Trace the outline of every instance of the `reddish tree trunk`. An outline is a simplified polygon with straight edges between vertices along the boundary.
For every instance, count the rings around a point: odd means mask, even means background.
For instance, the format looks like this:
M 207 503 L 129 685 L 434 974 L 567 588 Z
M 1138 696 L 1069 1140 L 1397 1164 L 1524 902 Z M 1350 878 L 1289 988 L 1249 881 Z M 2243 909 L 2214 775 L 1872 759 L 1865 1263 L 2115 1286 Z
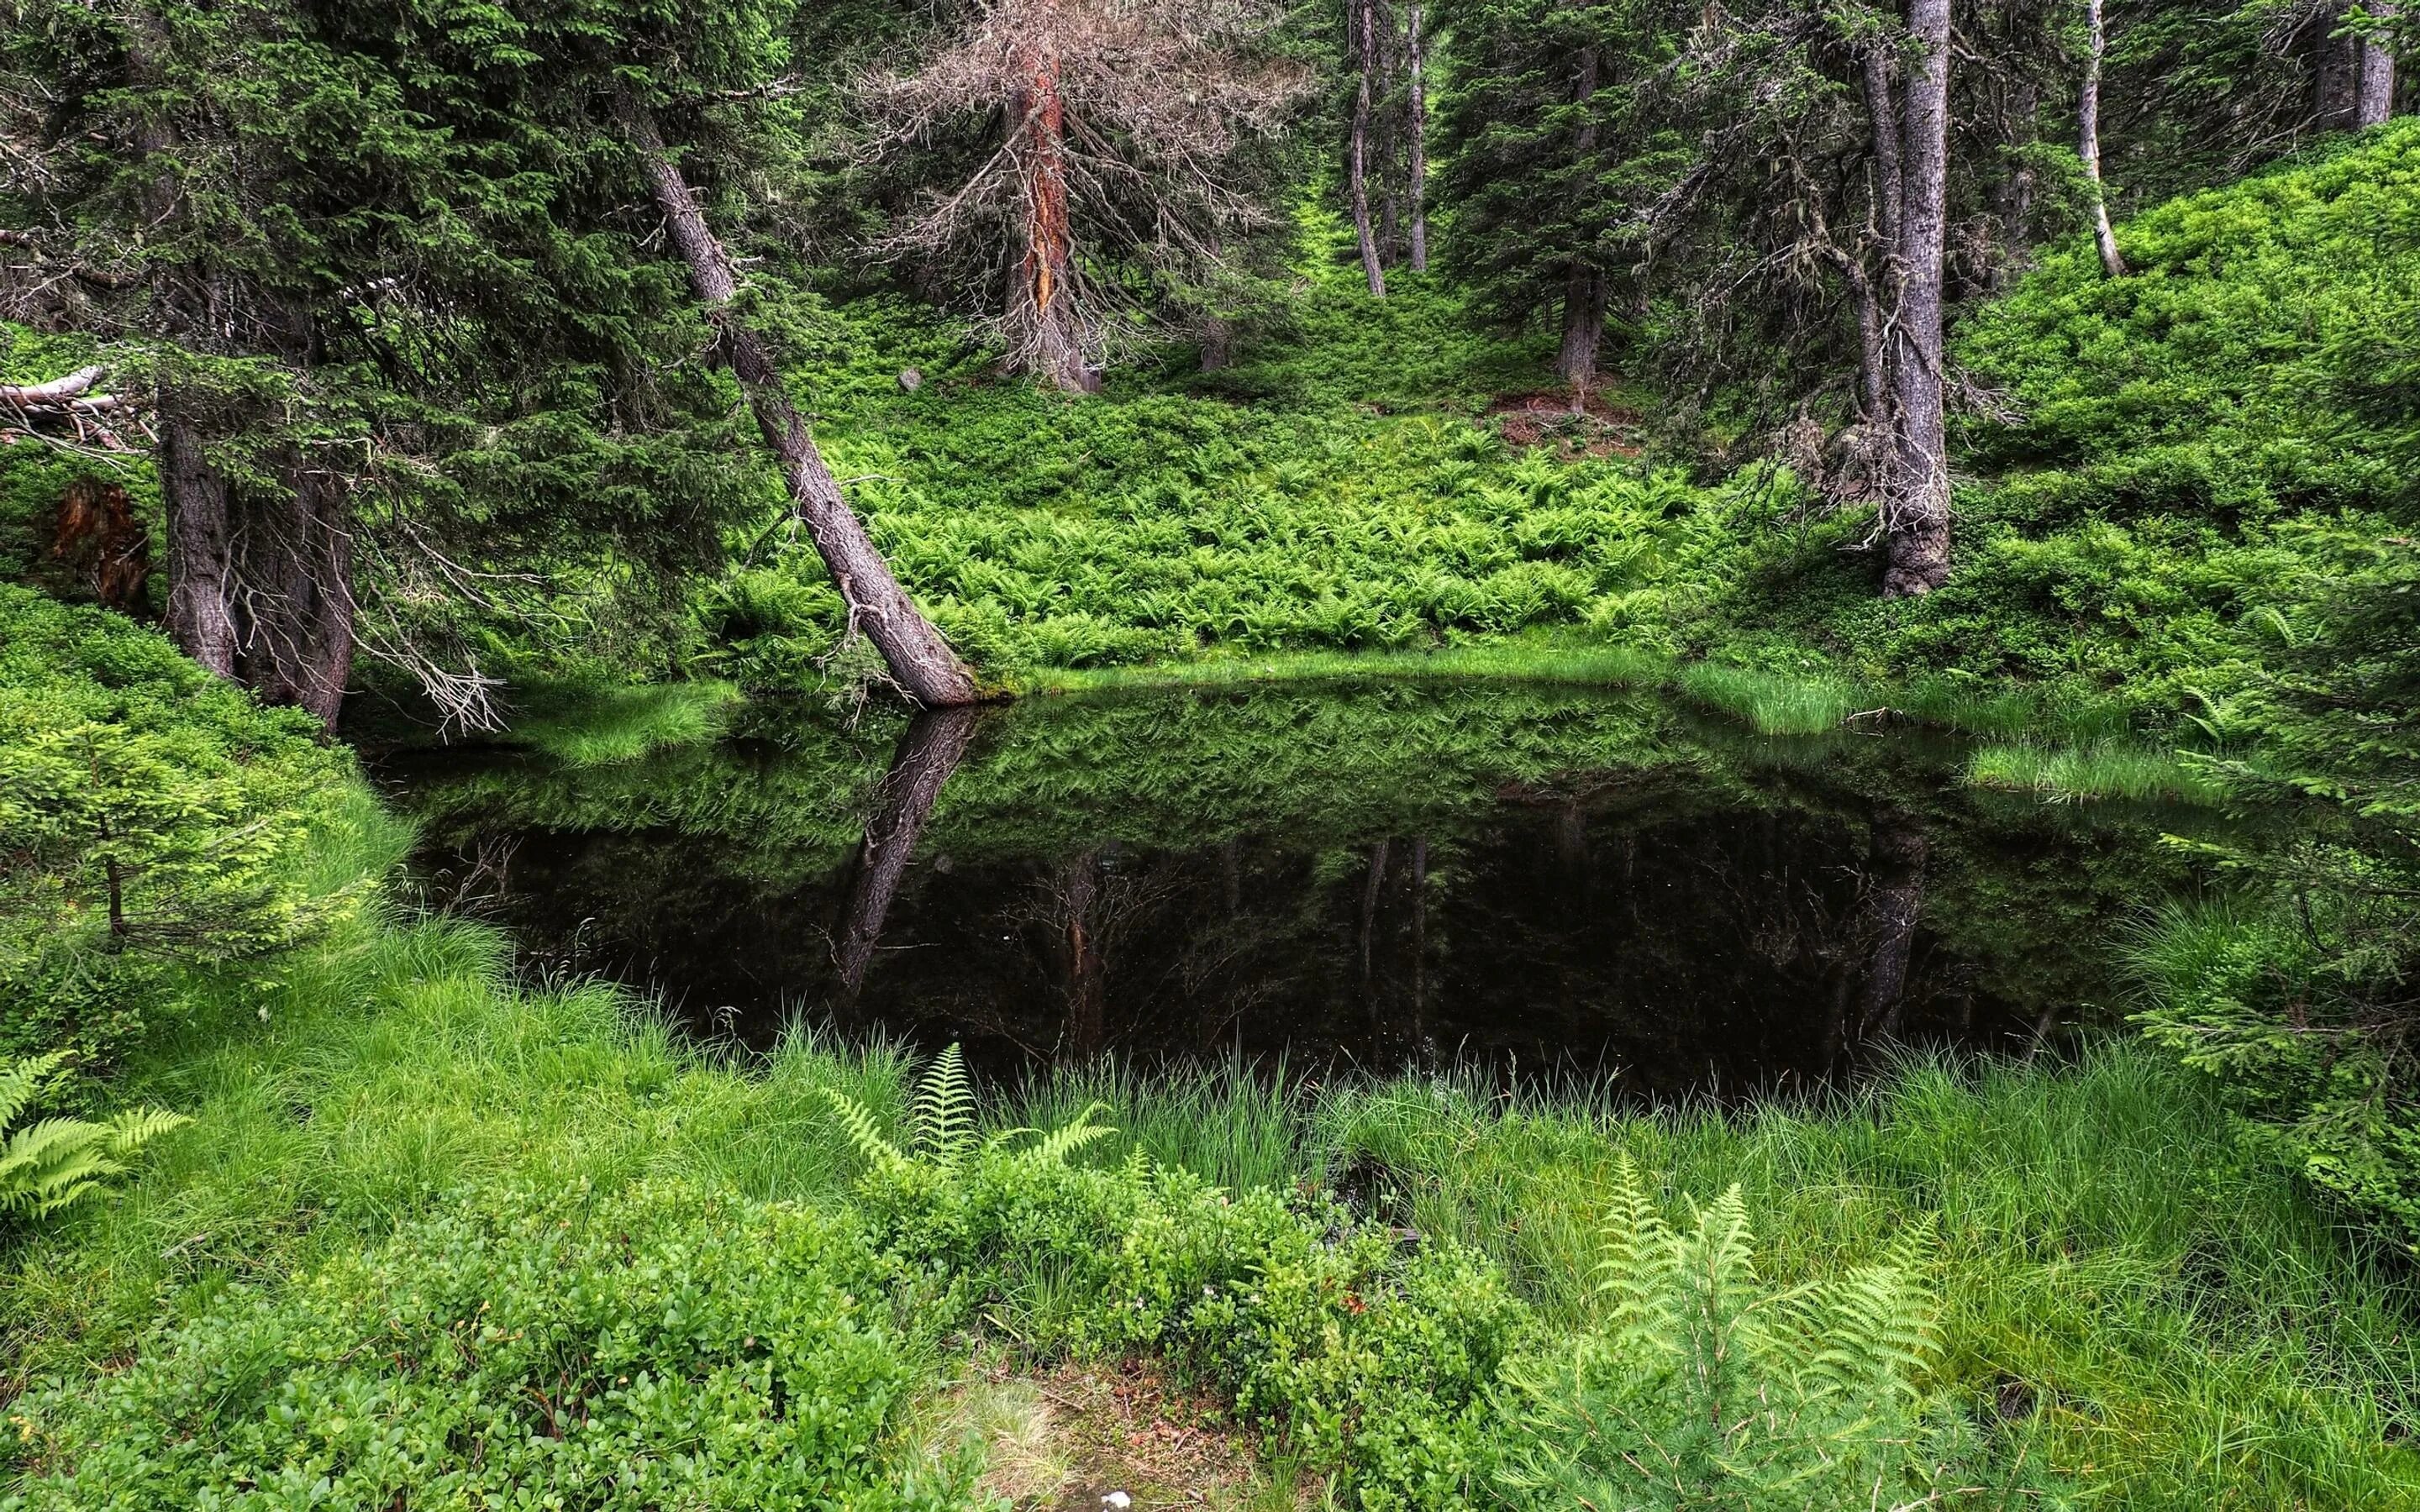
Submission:
M 655 198 L 690 273 L 692 286 L 718 330 L 721 353 L 740 383 L 764 439 L 781 463 L 793 504 L 848 609 L 851 625 L 872 640 L 898 685 L 911 700 L 928 708 L 974 703 L 980 697 L 973 679 L 949 644 L 909 599 L 849 507 L 767 349 L 757 336 L 728 309 L 737 290 L 732 265 L 661 140 L 649 111 L 628 94 L 617 103 L 634 146 L 639 149 Z
M 1348 193 L 1359 254 L 1371 295 L 1384 297 L 1384 275 L 1373 231 L 1366 172 L 1366 162 L 1374 66 L 1374 0 L 1355 0 L 1353 19 L 1357 34 L 1360 72 L 1350 129 L 1348 162 Z
M 1943 352 L 1943 285 L 1946 234 L 1950 0 L 1909 0 L 1908 27 L 1917 50 L 1905 91 L 1900 168 L 1903 178 L 1903 218 L 1899 251 L 1900 284 L 1896 316 L 1896 440 L 1892 484 L 1885 506 L 1889 559 L 1883 584 L 1886 597 L 1920 595 L 1940 587 L 1948 576 L 1951 527 L 1946 440 Z
M 1099 383 L 1086 360 L 1071 286 L 1072 249 L 1065 153 L 1065 109 L 1053 54 L 1038 45 L 1028 54 L 1024 67 L 1029 81 L 1022 109 L 1025 227 L 1016 297 L 1032 371 L 1050 384 L 1071 393 L 1096 393 Z

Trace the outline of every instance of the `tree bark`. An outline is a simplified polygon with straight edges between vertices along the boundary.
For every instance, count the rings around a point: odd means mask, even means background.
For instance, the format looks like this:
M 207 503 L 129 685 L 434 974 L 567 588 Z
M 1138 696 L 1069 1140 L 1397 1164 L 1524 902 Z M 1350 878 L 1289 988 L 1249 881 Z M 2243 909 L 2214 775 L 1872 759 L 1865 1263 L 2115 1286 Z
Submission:
M 1575 264 L 1568 272 L 1564 296 L 1562 339 L 1558 360 L 1558 378 L 1573 391 L 1574 413 L 1584 413 L 1588 396 L 1594 384 L 1598 353 L 1606 316 L 1606 292 L 1603 276 L 1585 265 Z
M 1366 171 L 1366 162 L 1374 65 L 1374 0 L 1354 0 L 1353 21 L 1357 34 L 1359 61 L 1359 77 L 1351 122 L 1348 156 L 1348 192 L 1358 250 L 1370 294 L 1382 298 L 1385 292 L 1383 271 L 1372 227 Z
M 2352 124 L 2358 130 L 2383 124 L 2392 116 L 2397 71 L 2393 55 L 2375 37 L 2361 39 Z M 2374 19 L 2390 22 L 2397 14 L 2397 7 L 2389 0 L 2372 0 L 2366 8 Z
M 1100 383 L 1086 358 L 1072 292 L 1072 232 L 1069 218 L 1065 154 L 1065 112 L 1055 56 L 1045 46 L 1035 45 L 1022 63 L 1028 80 L 1017 129 L 1026 135 L 1021 155 L 1025 176 L 1025 244 L 1015 298 L 1034 373 L 1069 393 L 1097 393 Z
M 266 703 L 300 705 L 333 730 L 340 712 L 354 651 L 354 606 L 350 592 L 350 527 L 341 483 L 297 452 L 283 459 L 283 486 L 268 492 L 234 489 L 237 580 L 242 585 L 235 608 L 239 675 Z
M 2349 128 L 2357 115 L 2362 53 L 2359 39 L 2337 31 L 2350 6 L 2338 6 L 2330 16 L 2319 43 L 2314 71 L 2313 122 L 2319 131 L 2332 131 Z
M 1088 852 L 1066 865 L 1056 880 L 1061 928 L 1060 946 L 1069 1015 L 1063 1059 L 1086 1063 L 1099 1056 L 1106 1043 L 1106 966 L 1102 958 L 1094 913 L 1100 890 L 1099 864 L 1094 855 Z
M 2126 276 L 2127 269 L 2117 244 L 2107 208 L 2102 170 L 2099 133 L 2100 89 L 2103 69 L 2105 43 L 2102 0 L 2086 0 L 2088 54 L 2079 100 L 2079 152 L 2089 186 L 2096 244 L 2105 275 L 2113 279 Z
M 1409 264 L 1415 273 L 1428 270 L 1427 221 L 1425 211 L 1425 179 L 1427 169 L 1425 143 L 1426 107 L 1424 68 L 1423 15 L 1420 0 L 1410 0 L 1407 8 L 1409 160 L 1407 173 L 1409 210 Z
M 845 1000 L 857 997 L 882 934 L 885 921 L 923 831 L 945 785 L 964 758 L 976 726 L 978 710 L 960 707 L 919 713 L 902 734 L 866 825 L 834 956 Z
M 194 426 L 178 410 L 173 393 L 162 394 L 159 470 L 169 548 L 169 590 L 165 622 L 172 637 L 186 655 L 209 671 L 230 681 L 236 677 L 236 626 L 232 603 L 235 582 L 226 480 L 208 462 Z
M 1563 316 L 1563 335 L 1558 362 L 1559 378 L 1574 391 L 1574 413 L 1584 413 L 1588 395 L 1593 384 L 1608 292 L 1601 272 L 1591 264 L 1575 258 L 1567 271 Z M 1582 117 L 1574 141 L 1573 162 L 1584 166 L 1593 156 L 1597 142 L 1597 129 L 1590 106 L 1598 85 L 1599 63 L 1596 48 L 1588 46 L 1579 52 L 1574 100 L 1582 109 Z
M 868 635 L 906 696 L 926 708 L 975 703 L 980 696 L 973 679 L 943 637 L 923 616 L 895 579 L 842 494 L 767 349 L 753 332 L 729 308 L 737 289 L 734 270 L 644 105 L 626 92 L 618 102 L 625 126 L 637 148 L 674 243 L 687 265 L 694 290 L 718 330 L 721 353 L 742 387 L 762 436 L 781 462 L 790 497 L 848 609 L 851 628 Z
M 1904 200 L 1899 260 L 1901 277 L 1896 317 L 1896 440 L 1892 485 L 1885 502 L 1889 558 L 1883 584 L 1885 597 L 1922 595 L 1941 586 L 1948 577 L 1951 531 L 1946 438 L 1943 353 L 1943 286 L 1946 229 L 1950 0 L 1909 0 L 1908 27 L 1917 51 L 1905 91 L 1904 133 L 1900 151 Z

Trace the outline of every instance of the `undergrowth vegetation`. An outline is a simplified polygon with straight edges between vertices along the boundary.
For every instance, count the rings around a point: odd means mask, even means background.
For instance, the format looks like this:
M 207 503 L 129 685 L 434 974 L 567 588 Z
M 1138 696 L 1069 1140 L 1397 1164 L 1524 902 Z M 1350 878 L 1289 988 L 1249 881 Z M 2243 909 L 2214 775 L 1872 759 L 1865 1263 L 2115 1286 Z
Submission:
M 318 813 L 292 863 L 311 896 L 349 899 L 271 954 L 174 962 L 179 1008 L 114 1058 L 97 1096 L 175 1107 L 194 1121 L 155 1138 L 132 1186 L 10 1241 L 0 1309 L 15 1367 L 11 1506 L 478 1504 L 532 1493 L 586 1505 L 970 1505 L 988 1449 L 932 1411 L 981 1347 L 1024 1364 L 1143 1355 L 1217 1393 L 1232 1432 L 1359 1507 L 1450 1507 L 1607 1483 L 1669 1504 L 1805 1505 L 1807 1496 L 1978 1486 L 1993 1505 L 2397 1506 L 2420 1504 L 2408 1431 L 2416 1370 L 2399 1286 L 2370 1272 L 2276 1166 L 2247 1159 L 2190 1076 L 2136 1049 L 1996 1069 L 1913 1064 L 1851 1101 L 1730 1114 L 1621 1112 L 1580 1088 L 1512 1097 L 1450 1074 L 1273 1085 L 1242 1069 L 1164 1081 L 1091 1071 L 981 1095 L 956 1066 L 796 1033 L 762 1057 L 702 1047 L 613 988 L 516 982 L 503 936 L 463 919 L 405 916 L 375 892 L 407 839 L 361 792 L 359 778 L 332 761 L 285 796 Z M 1640 1487 L 1595 1426 L 1626 1413 L 1670 1461 Z M 1713 1349 L 1739 1374 L 1715 1382 L 1692 1370 Z M 1709 1401 L 1758 1406 L 1707 1432 Z

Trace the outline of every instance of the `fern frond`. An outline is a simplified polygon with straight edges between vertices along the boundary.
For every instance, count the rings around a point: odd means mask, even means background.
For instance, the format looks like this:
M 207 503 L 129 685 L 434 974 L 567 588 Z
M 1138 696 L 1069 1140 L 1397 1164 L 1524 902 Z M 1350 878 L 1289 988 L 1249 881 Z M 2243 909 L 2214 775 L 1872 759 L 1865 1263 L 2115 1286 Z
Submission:
M 1937 1345 L 1933 1328 L 1938 1304 L 1926 1273 L 1930 1234 L 1922 1226 L 1913 1226 L 1897 1240 L 1884 1262 L 1858 1268 L 1826 1288 L 1820 1336 L 1823 1345 L 1810 1363 L 1809 1382 L 1817 1390 L 1879 1400 L 1912 1398 Z
M 1597 1266 L 1599 1292 L 1609 1300 L 1615 1338 L 1626 1347 L 1668 1341 L 1672 1335 L 1666 1322 L 1679 1288 L 1673 1234 L 1646 1192 L 1633 1159 L 1626 1151 L 1617 1153 L 1607 1214 L 1602 1232 L 1603 1252 Z
M 14 1058 L 0 1066 L 0 1131 L 5 1131 L 30 1104 L 44 1084 L 65 1061 L 64 1052 L 54 1052 L 42 1056 Z
M 881 1134 L 872 1114 L 860 1102 L 827 1087 L 823 1092 L 855 1148 L 870 1165 L 887 1173 L 908 1165 L 908 1157 Z
M 166 1110 L 147 1107 L 129 1110 L 120 1114 L 108 1123 L 106 1144 L 110 1154 L 116 1157 L 128 1157 L 157 1137 L 191 1123 L 191 1118 Z
M 916 1144 L 921 1154 L 946 1168 L 958 1165 L 974 1144 L 975 1099 L 965 1068 L 961 1046 L 954 1041 L 938 1056 L 923 1079 L 915 1100 L 913 1118 Z
M 1018 1159 L 1044 1167 L 1063 1165 L 1075 1151 L 1116 1132 L 1112 1127 L 1092 1123 L 1091 1119 L 1109 1110 L 1107 1103 L 1095 1102 L 1088 1106 L 1067 1123 L 1042 1135 L 1034 1144 L 1019 1153 Z
M 15 1133 L 0 1149 L 0 1213 L 39 1218 L 60 1210 L 86 1196 L 99 1181 L 124 1173 L 125 1166 L 109 1158 L 103 1147 L 107 1132 L 102 1126 L 72 1119 L 59 1118 L 42 1120 Z

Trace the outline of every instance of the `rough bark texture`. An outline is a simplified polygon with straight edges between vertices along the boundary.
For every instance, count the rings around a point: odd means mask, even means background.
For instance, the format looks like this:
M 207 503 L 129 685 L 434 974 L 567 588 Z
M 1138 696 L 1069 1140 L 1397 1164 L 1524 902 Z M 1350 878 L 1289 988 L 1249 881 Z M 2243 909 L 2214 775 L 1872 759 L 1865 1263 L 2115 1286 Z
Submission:
M 2329 35 L 2321 40 L 2315 69 L 2313 116 L 2315 124 L 2321 130 L 2337 130 L 2351 126 L 2357 111 L 2362 52 L 2358 40 L 2348 35 Z M 2350 6 L 2340 7 L 2328 27 L 2332 34 Z
M 1355 0 L 1353 16 L 1359 63 L 1359 77 L 1350 128 L 1348 150 L 1348 193 L 1359 254 L 1371 295 L 1383 297 L 1385 290 L 1383 270 L 1372 226 L 1366 163 L 1375 60 L 1374 40 L 1374 0 Z
M 1033 372 L 1047 382 L 1069 393 L 1097 393 L 1100 381 L 1086 360 L 1070 287 L 1072 252 L 1065 148 L 1065 105 L 1059 85 L 1056 60 L 1046 47 L 1029 48 L 1022 62 L 1029 82 L 1020 115 L 1026 140 L 1020 159 L 1026 166 L 1024 246 L 1015 295 Z
M 1949 0 L 1910 0 L 1907 25 L 1916 49 L 1905 91 L 1903 137 L 1900 155 L 1904 207 L 1900 249 L 1900 284 L 1895 319 L 1896 440 L 1892 484 L 1885 504 L 1889 559 L 1884 580 L 1885 596 L 1926 594 L 1946 582 L 1949 568 L 1950 506 L 1946 442 L 1943 358 L 1943 286 L 1946 218 L 1950 13 Z
M 1606 292 L 1603 277 L 1588 266 L 1575 265 L 1568 273 L 1564 300 L 1562 337 L 1558 361 L 1558 375 L 1573 390 L 1575 412 L 1584 410 L 1587 396 L 1594 385 L 1598 352 L 1606 316 Z
M 2374 38 L 2362 39 L 2359 54 L 2352 124 L 2361 130 L 2381 124 L 2392 116 L 2396 79 L 2396 68 L 2393 54 Z M 2382 0 L 2373 0 L 2367 8 L 2371 17 L 2382 21 L 2393 20 L 2398 8 Z
M 171 636 L 187 655 L 209 671 L 231 680 L 236 676 L 236 630 L 231 604 L 234 583 L 226 480 L 204 457 L 200 440 L 192 424 L 177 412 L 172 397 L 164 396 L 161 409 L 159 471 L 169 545 L 169 592 L 165 619 Z
M 922 832 L 945 784 L 964 758 L 980 715 L 974 708 L 959 707 L 921 713 L 903 733 L 865 827 L 845 916 L 834 944 L 834 956 L 845 995 L 852 998 L 859 993 L 883 933 L 884 924 Z
M 2089 185 L 2096 243 L 2105 274 L 2111 279 L 2125 276 L 2127 269 L 2117 244 L 2107 208 L 2102 169 L 2099 134 L 2100 90 L 2105 49 L 2105 33 L 2102 0 L 2086 0 L 2088 40 L 2087 61 L 2079 99 L 2079 152 Z
M 1608 293 L 1602 273 L 1590 264 L 1575 261 L 1568 270 L 1564 301 L 1562 340 L 1557 368 L 1561 380 L 1573 389 L 1575 412 L 1584 412 L 1588 394 L 1593 385 Z M 1584 108 L 1592 101 L 1600 79 L 1597 50 L 1588 46 L 1578 54 L 1574 100 Z M 1598 132 L 1592 115 L 1584 114 L 1574 143 L 1574 162 L 1584 162 L 1594 153 Z
M 287 486 L 258 497 L 239 489 L 238 573 L 244 589 L 238 605 L 238 674 L 265 702 L 298 704 L 333 728 L 341 707 L 354 650 L 350 526 L 342 482 L 299 455 L 287 456 L 281 471 Z
M 721 352 L 743 389 L 761 433 L 782 466 L 794 509 L 804 524 L 846 606 L 852 627 L 864 633 L 882 655 L 892 677 L 910 700 L 929 708 L 974 703 L 980 697 L 973 679 L 948 643 L 909 599 L 849 507 L 763 343 L 728 310 L 737 285 L 728 256 L 706 223 L 700 205 L 671 160 L 648 110 L 628 95 L 618 102 L 626 128 L 638 149 L 674 243 L 688 268 L 694 290 L 718 329 Z
M 1425 212 L 1425 179 L 1427 169 L 1425 144 L 1426 112 L 1422 6 L 1415 0 L 1407 8 L 1409 160 L 1407 171 L 1409 208 L 1409 264 L 1414 272 L 1425 272 L 1428 268 L 1427 224 Z

